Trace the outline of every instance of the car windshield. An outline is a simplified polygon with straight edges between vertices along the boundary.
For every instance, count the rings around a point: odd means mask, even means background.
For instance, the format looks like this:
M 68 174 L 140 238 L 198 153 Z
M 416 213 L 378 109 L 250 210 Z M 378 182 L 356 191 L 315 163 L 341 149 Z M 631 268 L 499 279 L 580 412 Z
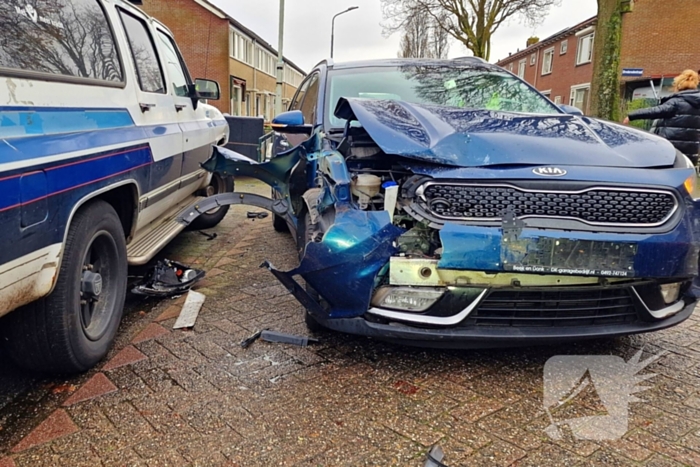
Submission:
M 555 114 L 560 113 L 557 107 L 518 78 L 504 71 L 499 71 L 491 67 L 474 65 L 464 66 L 452 65 L 415 65 L 395 67 L 373 67 L 333 70 L 329 72 L 329 82 L 327 99 L 326 126 L 330 128 L 344 128 L 346 121 L 336 118 L 333 114 L 340 97 L 405 101 L 411 103 L 441 105 L 478 110 L 491 110 L 535 114 Z

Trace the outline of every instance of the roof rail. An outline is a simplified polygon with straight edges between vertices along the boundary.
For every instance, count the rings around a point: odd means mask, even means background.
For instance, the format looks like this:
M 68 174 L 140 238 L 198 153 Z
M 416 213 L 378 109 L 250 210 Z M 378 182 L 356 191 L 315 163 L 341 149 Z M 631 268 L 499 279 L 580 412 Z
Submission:
M 315 68 L 321 65 L 332 66 L 334 65 L 334 63 L 333 59 L 323 59 L 315 65 L 314 66 L 313 68 Z
M 459 60 L 468 61 L 473 61 L 481 63 L 488 63 L 486 60 L 480 57 L 472 56 L 465 56 L 463 57 L 459 57 L 452 59 L 455 61 L 461 61 Z

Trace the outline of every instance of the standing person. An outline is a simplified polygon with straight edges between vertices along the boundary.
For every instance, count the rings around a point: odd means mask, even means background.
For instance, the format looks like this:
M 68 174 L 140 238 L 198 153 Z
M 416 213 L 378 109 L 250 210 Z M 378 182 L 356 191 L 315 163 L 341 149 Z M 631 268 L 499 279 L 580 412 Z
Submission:
M 668 140 L 681 152 L 690 158 L 693 164 L 697 164 L 700 151 L 700 92 L 698 88 L 700 81 L 698 73 L 692 70 L 687 70 L 674 79 L 674 95 L 663 98 L 660 105 L 631 112 L 623 123 L 628 124 L 630 120 L 655 119 L 651 132 L 663 137 Z

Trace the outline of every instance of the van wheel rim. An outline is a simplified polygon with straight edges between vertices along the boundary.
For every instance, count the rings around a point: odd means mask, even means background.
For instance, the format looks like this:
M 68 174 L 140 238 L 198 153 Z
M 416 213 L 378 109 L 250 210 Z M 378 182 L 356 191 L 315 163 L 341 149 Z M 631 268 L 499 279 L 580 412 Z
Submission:
M 85 251 L 79 285 L 80 295 L 80 320 L 82 329 L 86 337 L 92 341 L 99 341 L 108 330 L 116 312 L 114 300 L 118 293 L 119 256 L 117 246 L 113 237 L 107 231 L 101 231 L 96 233 L 90 241 Z

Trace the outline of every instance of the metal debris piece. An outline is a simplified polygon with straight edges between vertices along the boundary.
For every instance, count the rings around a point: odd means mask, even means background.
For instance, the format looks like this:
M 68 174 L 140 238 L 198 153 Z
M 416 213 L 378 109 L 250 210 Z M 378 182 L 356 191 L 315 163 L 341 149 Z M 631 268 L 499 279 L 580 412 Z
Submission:
M 297 336 L 289 334 L 280 333 L 273 331 L 263 330 L 260 336 L 262 340 L 273 343 L 283 343 L 290 344 L 302 347 L 306 347 L 310 344 L 314 344 L 320 342 L 316 339 L 307 337 L 308 336 Z
M 143 278 L 140 284 L 135 287 L 131 292 L 137 295 L 156 297 L 170 297 L 183 294 L 190 290 L 193 285 L 205 276 L 205 272 L 202 270 L 193 269 L 183 264 L 165 259 L 157 263 Z
M 249 347 L 255 341 L 260 338 L 263 331 L 259 330 L 247 338 L 242 341 L 241 340 L 240 346 L 245 349 Z
M 449 467 L 445 464 L 441 462 L 444 458 L 444 452 L 439 445 L 434 445 L 429 451 L 427 455 L 427 459 L 423 467 Z
M 206 298 L 206 295 L 193 291 L 189 291 L 186 301 L 176 322 L 172 329 L 192 328 L 195 324 L 200 311 Z
M 264 212 L 247 212 L 247 218 L 258 219 L 263 219 L 268 217 L 270 213 Z
M 217 238 L 218 237 L 217 233 L 214 233 L 210 234 L 203 231 L 198 231 L 199 233 L 207 238 L 207 241 L 211 241 Z

